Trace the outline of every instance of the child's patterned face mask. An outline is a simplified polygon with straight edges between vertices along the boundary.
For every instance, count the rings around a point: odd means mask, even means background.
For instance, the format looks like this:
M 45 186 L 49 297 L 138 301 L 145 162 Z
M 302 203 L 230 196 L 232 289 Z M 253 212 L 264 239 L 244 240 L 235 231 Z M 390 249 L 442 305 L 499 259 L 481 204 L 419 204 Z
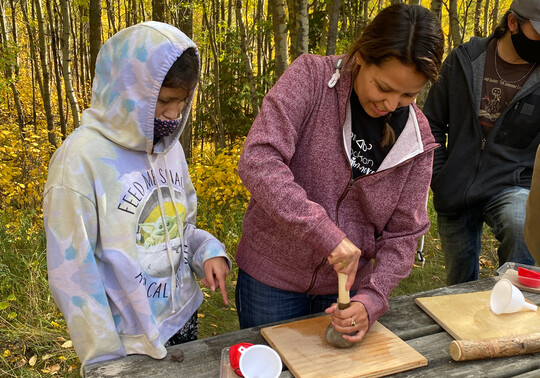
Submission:
M 153 141 L 155 145 L 158 142 L 160 138 L 165 137 L 171 135 L 180 123 L 180 118 L 173 120 L 165 120 L 157 118 L 154 118 L 154 139 Z

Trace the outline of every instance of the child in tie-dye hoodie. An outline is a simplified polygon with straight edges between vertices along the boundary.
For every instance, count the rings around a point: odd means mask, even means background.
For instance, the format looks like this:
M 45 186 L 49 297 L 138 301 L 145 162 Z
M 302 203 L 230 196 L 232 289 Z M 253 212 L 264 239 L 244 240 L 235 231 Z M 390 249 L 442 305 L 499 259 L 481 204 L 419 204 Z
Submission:
M 199 60 L 195 44 L 178 29 L 164 23 L 146 22 L 120 31 L 104 44 L 98 55 L 90 108 L 84 111 L 81 126 L 71 134 L 52 157 L 44 197 L 44 220 L 47 238 L 48 272 L 51 293 L 66 319 L 75 349 L 83 365 L 131 354 L 145 354 L 158 359 L 166 357 L 166 346 L 196 338 L 196 313 L 203 297 L 194 274 L 214 290 L 219 287 L 226 304 L 225 278 L 232 266 L 222 244 L 209 233 L 196 228 L 196 196 L 182 148 L 178 140 L 188 116 L 199 74 Z

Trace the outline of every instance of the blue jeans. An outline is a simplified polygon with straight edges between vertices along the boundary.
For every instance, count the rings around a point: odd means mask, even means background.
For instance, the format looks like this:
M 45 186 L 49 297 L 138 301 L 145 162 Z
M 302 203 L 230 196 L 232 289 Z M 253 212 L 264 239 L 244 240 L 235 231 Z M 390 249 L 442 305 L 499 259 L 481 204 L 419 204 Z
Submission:
M 239 270 L 235 296 L 237 310 L 240 328 L 246 328 L 280 321 L 322 312 L 333 304 L 337 302 L 337 293 L 332 295 L 312 295 L 282 290 L 262 283 L 241 270 Z
M 445 257 L 447 284 L 451 285 L 479 279 L 479 258 L 481 251 L 481 239 L 484 222 L 490 226 L 496 238 L 500 243 L 498 250 L 499 267 L 508 261 L 525 264 L 534 265 L 535 261 L 531 256 L 523 237 L 526 203 L 528 196 L 529 190 L 521 187 L 510 187 L 489 199 L 485 205 L 468 208 L 455 215 L 449 216 L 438 214 L 437 220 L 438 228 Z

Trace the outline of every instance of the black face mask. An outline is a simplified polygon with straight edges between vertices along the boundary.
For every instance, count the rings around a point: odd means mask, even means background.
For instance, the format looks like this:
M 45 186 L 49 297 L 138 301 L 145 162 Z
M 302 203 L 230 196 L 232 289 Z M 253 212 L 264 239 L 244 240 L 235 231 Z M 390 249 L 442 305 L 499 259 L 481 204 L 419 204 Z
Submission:
M 521 59 L 522 59 L 530 63 L 540 63 L 540 41 L 532 40 L 527 37 L 523 32 L 520 26 L 518 26 L 519 32 L 511 35 L 511 38 L 514 48 Z
M 173 120 L 165 120 L 157 118 L 154 118 L 154 145 L 158 142 L 160 138 L 165 137 L 171 135 L 174 131 L 180 124 L 180 118 Z

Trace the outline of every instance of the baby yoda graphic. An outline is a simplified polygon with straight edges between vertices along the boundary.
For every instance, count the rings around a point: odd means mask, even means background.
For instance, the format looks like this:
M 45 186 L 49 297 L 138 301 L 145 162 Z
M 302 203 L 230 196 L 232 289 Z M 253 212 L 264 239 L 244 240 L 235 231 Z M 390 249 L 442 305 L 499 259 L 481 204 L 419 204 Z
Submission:
M 155 278 L 163 278 L 171 276 L 171 262 L 174 266 L 173 271 L 178 271 L 181 263 L 182 239 L 186 217 L 186 210 L 181 200 L 186 197 L 181 192 L 175 192 L 171 196 L 168 187 L 161 188 L 163 195 L 163 204 L 160 206 L 159 197 L 156 190 L 151 193 L 144 206 L 139 216 L 139 220 L 136 233 L 137 255 L 140 263 L 141 269 L 145 276 L 149 276 Z M 167 247 L 165 229 L 169 233 L 171 251 L 172 255 L 169 254 Z M 176 217 L 178 213 L 178 222 Z
M 144 237 L 144 247 L 147 249 L 152 246 L 154 246 L 162 243 L 166 241 L 165 232 L 165 227 L 166 226 L 171 240 L 179 237 L 178 227 L 174 217 L 166 215 L 164 216 L 166 225 L 164 225 L 161 217 L 154 222 L 150 223 L 144 223 L 140 224 L 142 230 L 150 236 Z

